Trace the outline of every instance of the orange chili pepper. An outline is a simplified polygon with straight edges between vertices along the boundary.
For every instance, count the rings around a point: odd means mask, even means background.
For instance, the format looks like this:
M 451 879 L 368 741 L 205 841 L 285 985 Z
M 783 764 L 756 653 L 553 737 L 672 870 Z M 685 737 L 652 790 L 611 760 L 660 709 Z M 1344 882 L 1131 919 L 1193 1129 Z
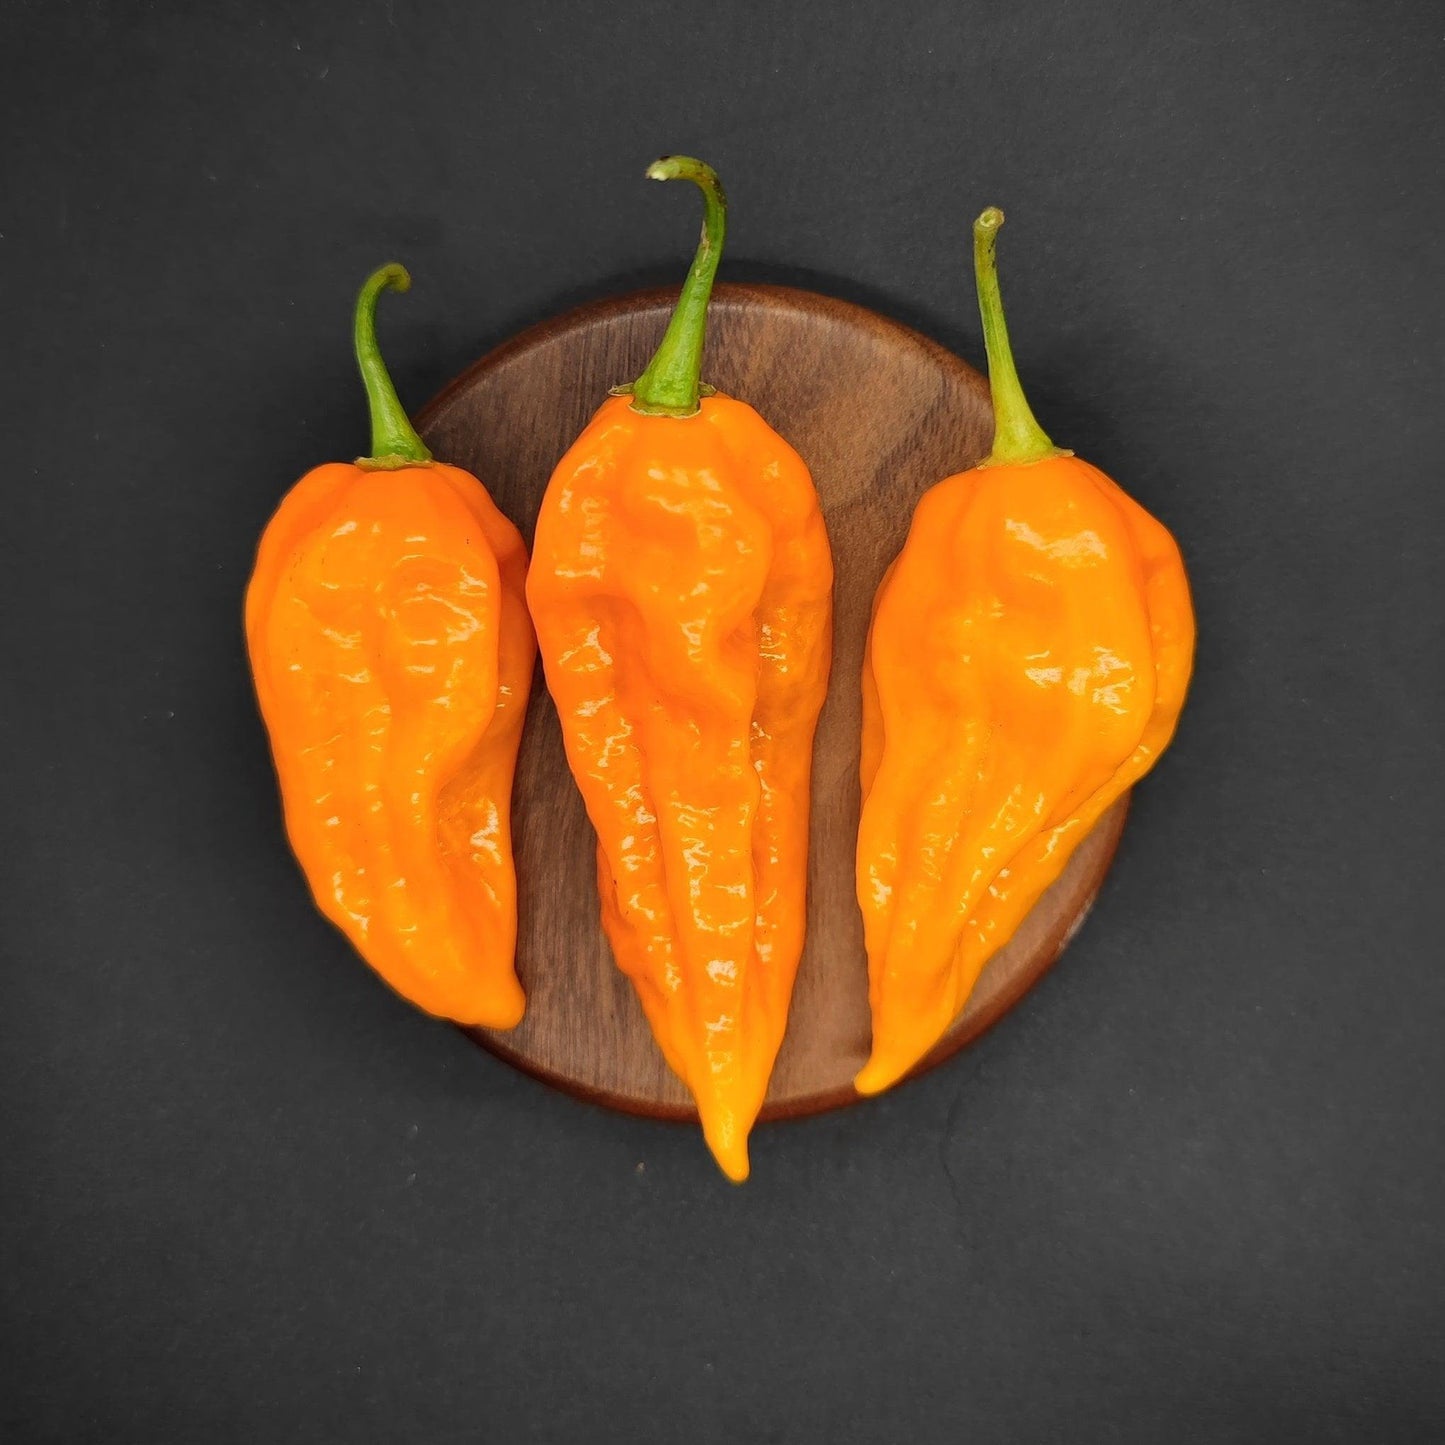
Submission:
M 867 1095 L 888 1088 L 923 1059 L 962 1009 L 984 964 L 1009 938 L 1103 812 L 1153 765 L 1172 737 L 1191 673 L 1195 625 L 1182 560 L 1171 534 L 1098 469 L 1053 446 L 1034 418 L 1017 379 L 999 294 L 993 249 L 1003 213 L 990 208 L 975 223 L 975 264 L 996 418 L 994 448 L 984 463 L 938 483 L 919 501 L 906 544 L 878 589 L 863 675 L 862 811 L 857 852 L 857 884 L 869 961 L 873 1053 L 855 1083 Z
M 703 239 L 662 344 L 637 384 L 606 402 L 556 468 L 541 506 L 527 588 L 549 687 L 558 707 L 568 759 L 597 835 L 602 921 L 619 967 L 632 979 L 662 1053 L 696 1099 L 707 1142 L 725 1173 L 739 1181 L 748 1173 L 747 1143 L 782 1039 L 804 935 L 812 735 L 825 693 L 831 653 L 831 554 L 814 486 L 803 460 L 748 405 L 699 387 L 706 309 L 724 238 L 725 200 L 715 173 L 700 161 L 674 156 L 653 164 L 650 178 L 693 180 L 706 200 Z
M 521 537 L 470 473 L 434 461 L 406 418 L 375 343 L 375 305 L 382 289 L 408 290 L 407 270 L 394 264 L 376 271 L 363 286 L 355 312 L 355 349 L 371 407 L 373 456 L 311 470 L 288 494 L 263 533 L 245 607 L 247 641 L 259 704 L 269 732 L 290 842 L 320 908 L 392 988 L 425 1011 L 471 1025 L 513 1027 L 522 1017 L 525 999 L 515 974 L 516 894 L 510 839 L 510 794 L 536 649 L 524 599 L 526 553 Z

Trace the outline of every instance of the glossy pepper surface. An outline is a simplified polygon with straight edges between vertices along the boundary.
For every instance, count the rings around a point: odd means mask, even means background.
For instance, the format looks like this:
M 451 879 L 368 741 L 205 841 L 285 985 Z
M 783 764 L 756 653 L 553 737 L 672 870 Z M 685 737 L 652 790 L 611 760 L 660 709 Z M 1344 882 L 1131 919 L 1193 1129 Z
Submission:
M 855 1081 L 860 1092 L 875 1093 L 895 1083 L 927 1055 L 963 1007 L 985 963 L 1010 937 L 1104 811 L 1152 766 L 1173 735 L 1191 671 L 1195 625 L 1180 550 L 1167 530 L 1097 468 L 1053 446 L 1032 415 L 1018 382 L 999 298 L 994 249 L 1002 214 L 991 208 L 975 224 L 975 263 L 995 407 L 995 446 L 984 463 L 938 483 L 919 501 L 907 541 L 877 593 L 863 675 L 862 805 L 856 883 L 865 923 L 873 1033 L 872 1055 Z
M 567 756 L 598 837 L 598 879 L 603 923 L 618 965 L 632 980 L 663 1054 L 694 1095 L 708 1144 L 723 1170 L 736 1181 L 748 1173 L 747 1143 L 781 1042 L 804 935 L 812 735 L 824 697 L 831 652 L 831 554 L 816 494 L 806 465 L 748 404 L 714 393 L 700 395 L 699 373 L 707 303 L 723 240 L 725 199 L 710 167 L 674 156 L 648 170 L 653 179 L 691 179 L 704 191 L 704 237 L 662 345 L 636 385 L 606 402 L 555 469 L 540 512 L 527 588 L 549 687 L 558 708 Z
M 370 276 L 357 301 L 354 343 L 373 414 L 373 455 L 355 463 L 318 466 L 291 489 L 263 533 L 246 600 L 246 635 L 257 695 L 269 733 L 290 842 L 319 906 L 389 985 L 424 1011 L 466 1024 L 509 1027 L 520 1020 L 525 1002 L 514 969 L 516 894 L 510 839 L 510 796 L 536 648 L 524 598 L 526 555 L 521 537 L 470 473 L 434 461 L 406 418 L 376 347 L 373 316 L 380 291 L 410 286 L 405 269 L 391 265 Z

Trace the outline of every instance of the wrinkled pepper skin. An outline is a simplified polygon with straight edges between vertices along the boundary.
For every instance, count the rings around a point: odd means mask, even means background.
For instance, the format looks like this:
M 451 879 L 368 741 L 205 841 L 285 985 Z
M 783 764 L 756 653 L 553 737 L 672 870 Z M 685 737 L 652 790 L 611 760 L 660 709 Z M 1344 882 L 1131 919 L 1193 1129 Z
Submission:
M 536 649 L 524 596 L 527 557 L 521 537 L 470 473 L 430 460 L 397 404 L 378 425 L 377 458 L 313 469 L 287 495 L 263 534 L 245 605 L 246 636 L 258 700 L 270 737 L 291 845 L 319 907 L 391 987 L 426 1012 L 469 1025 L 511 1027 L 521 1019 L 525 999 L 514 971 L 516 892 L 510 840 L 510 797 Z
M 813 482 L 804 463 L 749 405 L 715 393 L 698 399 L 695 369 L 690 390 L 644 387 L 608 400 L 556 468 L 541 507 L 527 589 L 549 688 L 558 708 L 567 756 L 596 832 L 602 920 L 618 966 L 631 978 L 665 1059 L 694 1095 L 708 1145 L 727 1176 L 741 1181 L 748 1173 L 747 1143 L 782 1039 L 804 936 L 812 744 L 831 659 L 832 557 Z M 700 329 L 688 341 L 700 353 Z
M 993 276 L 993 238 L 1002 215 L 985 212 L 981 283 L 999 427 L 993 457 L 938 484 L 919 501 L 906 544 L 878 590 L 864 668 L 858 897 L 864 915 L 873 1026 L 873 1053 L 855 1082 L 861 1093 L 875 1093 L 898 1081 L 928 1054 L 963 1008 L 984 964 L 1008 940 L 1105 810 L 1147 772 L 1173 737 L 1193 663 L 1194 621 L 1182 558 L 1171 534 L 1097 468 L 1053 447 L 1027 412 L 1011 363 Z
M 831 556 L 813 485 L 805 465 L 750 406 L 714 394 L 690 420 L 636 414 L 625 396 L 609 399 L 557 468 L 539 516 L 528 592 L 569 761 L 597 833 L 602 918 L 618 965 L 632 979 L 667 1062 L 694 1093 L 709 1144 L 730 1177 L 746 1174 L 746 1135 L 761 1105 L 782 1036 L 804 934 L 810 776 L 814 727 L 825 695 L 831 648 Z

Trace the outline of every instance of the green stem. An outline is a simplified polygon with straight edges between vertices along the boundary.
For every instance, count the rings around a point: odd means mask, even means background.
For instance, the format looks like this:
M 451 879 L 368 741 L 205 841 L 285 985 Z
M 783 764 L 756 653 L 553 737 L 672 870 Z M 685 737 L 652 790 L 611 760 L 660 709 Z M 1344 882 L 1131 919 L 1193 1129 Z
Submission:
M 686 156 L 669 156 L 652 163 L 645 175 L 654 180 L 689 179 L 702 190 L 705 210 L 701 240 L 666 332 L 652 360 L 632 387 L 632 408 L 640 413 L 686 417 L 699 411 L 700 378 L 708 305 L 723 246 L 726 223 L 726 198 L 717 174 L 705 162 Z
M 392 290 L 403 293 L 410 289 L 411 277 L 404 266 L 394 262 L 375 271 L 366 280 L 357 299 L 354 320 L 354 349 L 369 402 L 372 433 L 371 456 L 357 459 L 360 464 L 377 469 L 393 469 L 429 462 L 431 454 L 411 424 L 397 394 L 378 347 L 375 330 L 376 303 L 381 291 Z
M 991 206 L 978 217 L 973 226 L 975 275 L 986 348 L 995 422 L 995 434 L 991 453 L 981 465 L 1021 464 L 1059 453 L 1034 416 L 1021 387 L 1012 352 L 1000 294 L 995 253 L 997 233 L 1004 221 L 1003 211 Z

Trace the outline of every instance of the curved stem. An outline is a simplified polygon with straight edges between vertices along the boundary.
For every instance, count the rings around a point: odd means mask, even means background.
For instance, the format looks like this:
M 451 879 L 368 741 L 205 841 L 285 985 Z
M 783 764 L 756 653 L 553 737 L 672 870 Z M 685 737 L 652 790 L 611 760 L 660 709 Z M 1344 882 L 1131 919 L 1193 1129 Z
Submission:
M 371 456 L 357 460 L 378 468 L 393 468 L 427 462 L 431 454 L 409 421 L 380 353 L 375 334 L 376 301 L 383 290 L 405 292 L 411 287 L 411 277 L 403 265 L 392 263 L 377 270 L 368 277 L 357 298 L 354 319 L 354 349 L 369 402 L 372 432 Z
M 689 179 L 701 189 L 705 203 L 702 237 L 673 314 L 658 350 L 632 389 L 633 409 L 642 413 L 687 417 L 699 411 L 700 377 L 708 305 L 723 246 L 726 223 L 726 197 L 716 172 L 704 162 L 684 155 L 660 158 L 647 169 L 647 178 L 658 180 Z
M 975 275 L 986 348 L 995 422 L 995 434 L 991 453 L 981 465 L 1028 463 L 1059 452 L 1033 415 L 1020 384 L 1012 352 L 1000 294 L 995 253 L 997 233 L 1004 221 L 1003 211 L 991 206 L 978 217 L 973 226 Z

